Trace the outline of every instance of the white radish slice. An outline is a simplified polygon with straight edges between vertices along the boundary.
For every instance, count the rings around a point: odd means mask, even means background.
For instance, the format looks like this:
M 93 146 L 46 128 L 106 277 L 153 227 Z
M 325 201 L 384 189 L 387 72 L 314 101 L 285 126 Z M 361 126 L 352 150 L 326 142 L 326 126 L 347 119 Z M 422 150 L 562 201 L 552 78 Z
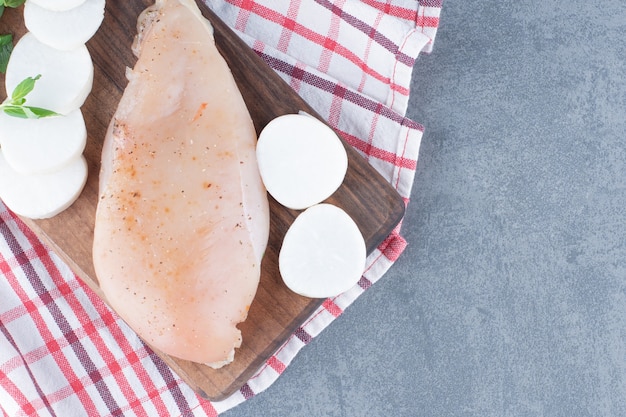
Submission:
M 67 114 L 81 106 L 91 91 L 93 81 L 94 69 L 90 54 L 85 45 L 70 51 L 62 51 L 41 43 L 32 33 L 29 32 L 22 36 L 15 46 L 8 63 L 5 81 L 6 91 L 10 94 L 19 83 L 28 77 L 34 77 L 41 73 L 41 77 L 36 83 L 34 89 L 26 97 L 26 105 L 45 108 L 63 114 Z
M 303 209 L 321 202 L 333 194 L 344 180 L 348 164 L 347 153 L 339 138 L 332 129 L 320 121 L 310 116 L 302 114 L 290 114 L 276 117 L 261 131 L 257 145 L 257 159 L 261 176 L 269 194 L 281 204 L 291 209 Z
M 279 269 L 284 282 L 294 292 L 307 297 L 316 298 L 324 298 L 337 295 L 353 287 L 359 280 L 365 268 L 366 256 L 366 247 L 364 239 L 358 227 L 351 217 L 342 209 L 330 204 L 323 203 L 311 207 L 299 214 L 286 233 L 279 254 Z
M 32 3 L 37 5 L 43 8 L 54 11 L 63 11 L 71 9 L 79 6 L 85 2 L 85 0 L 28 0 L 27 3 Z
M 96 33 L 104 18 L 105 0 L 87 0 L 79 6 L 63 11 L 53 11 L 38 5 L 30 1 L 26 1 L 23 13 L 26 28 L 42 42 L 56 49 L 67 50 L 74 49 L 84 44 Z
M 0 114 L 0 147 L 7 163 L 18 173 L 28 175 L 46 173 L 61 169 L 83 152 L 86 145 L 87 133 L 84 119 L 81 110 L 77 109 L 65 116 L 60 116 L 37 119 L 24 119 Z
M 40 219 L 53 217 L 67 208 L 78 198 L 86 182 L 88 170 L 85 158 L 81 155 L 61 170 L 46 174 L 28 175 L 20 175 L 9 166 L 0 149 L 0 197 L 9 209 L 21 216 L 33 219 Z

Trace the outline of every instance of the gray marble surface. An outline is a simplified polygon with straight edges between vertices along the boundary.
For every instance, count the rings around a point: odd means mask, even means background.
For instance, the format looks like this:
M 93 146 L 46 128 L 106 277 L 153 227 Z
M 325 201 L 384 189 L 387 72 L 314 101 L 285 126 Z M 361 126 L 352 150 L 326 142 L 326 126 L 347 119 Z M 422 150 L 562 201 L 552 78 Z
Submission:
M 264 392 L 222 415 L 226 417 L 317 416 L 626 416 L 626 1 L 620 0 L 597 2 L 544 0 L 473 2 L 445 0 L 440 28 L 433 53 L 420 58 L 415 69 L 409 116 L 426 127 L 411 201 L 403 229 L 410 246 L 391 270 L 325 331 L 301 351 L 277 382 Z

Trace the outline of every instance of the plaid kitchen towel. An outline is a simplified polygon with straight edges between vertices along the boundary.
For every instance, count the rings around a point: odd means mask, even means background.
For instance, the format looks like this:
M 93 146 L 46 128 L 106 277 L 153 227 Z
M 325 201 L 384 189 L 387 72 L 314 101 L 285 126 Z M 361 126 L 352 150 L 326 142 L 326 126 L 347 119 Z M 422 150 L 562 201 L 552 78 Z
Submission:
M 212 402 L 201 399 L 183 382 L 51 251 L 14 215 L 0 204 L 0 416 L 119 416 L 214 416 L 263 391 L 276 380 L 300 350 L 313 339 L 391 267 L 406 246 L 399 227 L 368 257 L 367 268 L 357 286 L 339 296 L 325 301 L 322 307 L 306 320 L 288 340 L 240 390 L 224 401 Z M 279 74 L 395 187 L 408 205 L 423 128 L 405 117 L 412 69 L 419 54 L 431 50 L 438 24 L 441 0 L 204 0 L 227 23 Z

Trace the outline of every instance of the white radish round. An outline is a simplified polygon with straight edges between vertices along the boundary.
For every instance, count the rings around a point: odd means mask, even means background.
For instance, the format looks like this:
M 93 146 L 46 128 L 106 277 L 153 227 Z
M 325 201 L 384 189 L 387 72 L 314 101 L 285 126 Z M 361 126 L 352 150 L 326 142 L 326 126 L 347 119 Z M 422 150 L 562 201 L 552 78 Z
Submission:
M 40 42 L 32 33 L 29 32 L 22 36 L 15 46 L 8 63 L 5 81 L 6 90 L 9 96 L 19 83 L 28 77 L 34 77 L 41 74 L 41 78 L 36 82 L 34 89 L 26 96 L 26 105 L 44 108 L 63 114 L 67 114 L 81 107 L 91 91 L 93 81 L 94 69 L 90 54 L 85 45 L 70 51 L 64 51 L 53 48 Z
M 316 298 L 324 298 L 337 295 L 353 287 L 359 280 L 365 268 L 366 256 L 366 247 L 364 239 L 358 227 L 351 217 L 342 209 L 333 205 L 323 203 L 308 208 L 297 216 L 285 235 L 279 254 L 279 269 L 284 282 L 294 292 L 307 297 Z
M 347 170 L 348 160 L 346 151 L 340 139 L 331 128 L 311 116 L 300 114 L 290 114 L 276 117 L 261 131 L 257 145 L 257 159 L 261 176 L 268 191 L 280 204 L 293 209 L 303 209 L 321 202 L 333 194 L 343 182 Z
M 36 119 L 26 119 L 9 116 L 0 112 L 0 147 L 6 161 L 12 169 L 18 173 L 28 175 L 46 173 L 61 169 L 83 152 L 86 145 L 87 133 L 84 118 L 79 108 L 64 116 L 59 116 Z
M 71 9 L 79 6 L 85 2 L 85 0 L 29 0 L 25 3 L 32 3 L 37 5 L 43 8 L 54 11 L 63 11 Z
M 26 28 L 42 42 L 56 49 L 67 50 L 74 49 L 84 44 L 96 33 L 104 18 L 105 0 L 87 0 L 79 6 L 63 11 L 53 11 L 30 1 L 25 2 L 24 13 L 24 20 Z
M 40 219 L 53 217 L 67 208 L 78 198 L 86 182 L 88 170 L 86 160 L 82 155 L 78 157 L 61 170 L 46 174 L 26 175 L 18 174 L 9 166 L 0 149 L 0 197 L 9 209 L 21 216 L 33 219 Z

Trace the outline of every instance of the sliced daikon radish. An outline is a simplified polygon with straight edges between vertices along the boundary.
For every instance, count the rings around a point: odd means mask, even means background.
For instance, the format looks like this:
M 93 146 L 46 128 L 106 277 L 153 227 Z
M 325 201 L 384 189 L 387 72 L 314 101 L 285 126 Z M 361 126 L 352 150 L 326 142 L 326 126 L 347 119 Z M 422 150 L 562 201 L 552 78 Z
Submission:
M 74 49 L 86 43 L 96 32 L 104 19 L 105 0 L 87 0 L 79 6 L 63 11 L 54 11 L 50 10 L 30 1 L 25 2 L 24 13 L 24 20 L 26 28 L 42 42 L 54 48 L 65 50 Z
M 85 45 L 70 51 L 62 51 L 42 43 L 31 33 L 29 32 L 22 36 L 15 46 L 8 63 L 5 80 L 6 90 L 9 95 L 19 83 L 28 77 L 34 77 L 41 73 L 41 77 L 37 82 L 33 91 L 26 96 L 27 105 L 44 108 L 63 114 L 67 114 L 81 106 L 89 94 L 93 84 L 94 69 L 90 54 Z
M 285 235 L 279 255 L 279 269 L 284 282 L 293 291 L 304 296 L 314 298 L 324 298 L 337 295 L 353 287 L 359 280 L 365 268 L 366 256 L 366 247 L 364 239 L 358 227 L 351 217 L 342 209 L 330 204 L 323 203 L 308 208 L 297 216 Z
M 348 164 L 347 153 L 339 138 L 332 129 L 320 121 L 310 116 L 302 114 L 290 114 L 276 117 L 261 132 L 257 146 L 257 159 L 262 179 L 269 193 L 281 204 L 291 209 L 303 209 L 323 201 L 335 192 L 344 180 Z
M 27 3 L 32 3 L 49 10 L 56 11 L 63 11 L 71 9 L 79 6 L 85 2 L 85 0 L 28 0 Z
M 0 148 L 0 197 L 9 209 L 21 216 L 33 219 L 40 219 L 52 217 L 69 207 L 79 196 L 86 182 L 88 170 L 85 158 L 81 155 L 61 170 L 46 174 L 26 175 L 19 174 L 8 165 Z
M 10 116 L 0 113 L 0 147 L 6 161 L 16 172 L 27 175 L 45 173 L 59 170 L 83 152 L 86 144 L 87 134 L 84 118 L 79 108 L 64 116 L 59 116 L 37 119 L 24 119 Z

